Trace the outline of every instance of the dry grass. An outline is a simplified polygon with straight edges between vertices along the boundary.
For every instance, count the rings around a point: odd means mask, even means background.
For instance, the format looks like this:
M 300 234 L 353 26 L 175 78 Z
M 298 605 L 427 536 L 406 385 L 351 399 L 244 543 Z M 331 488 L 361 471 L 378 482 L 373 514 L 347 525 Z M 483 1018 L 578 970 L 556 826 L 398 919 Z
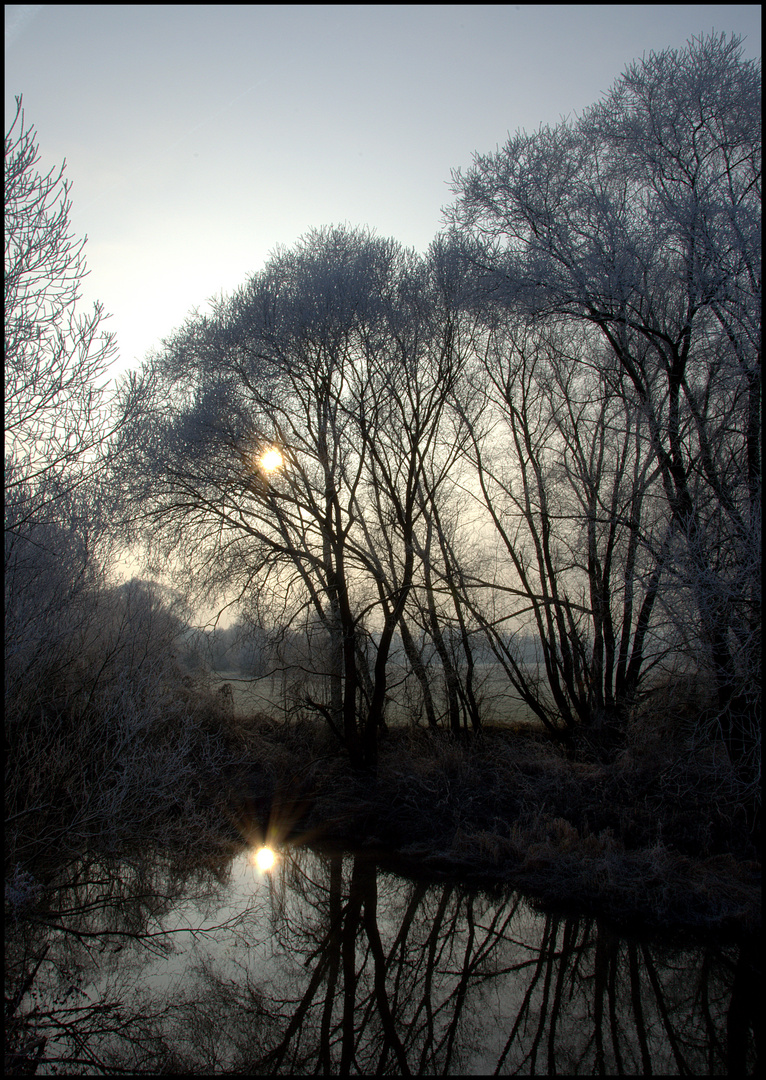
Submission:
M 760 867 L 753 840 L 736 801 L 736 787 L 723 762 L 711 750 L 663 755 L 662 744 L 625 748 L 608 762 L 572 760 L 540 734 L 498 730 L 465 740 L 424 729 L 392 729 L 382 741 L 376 778 L 355 773 L 314 724 L 268 727 L 262 721 L 249 729 L 259 758 L 247 777 L 248 793 L 240 808 L 283 832 L 367 847 L 409 871 L 472 877 L 480 882 L 511 881 L 550 903 L 602 913 L 618 921 L 658 926 L 753 927 L 760 922 Z
M 18 867 L 29 868 L 55 851 L 62 859 L 94 846 L 106 851 L 120 851 L 137 837 L 146 842 L 194 844 L 223 826 L 229 795 L 222 780 L 237 766 L 252 759 L 244 743 L 205 684 L 187 685 L 179 681 L 166 689 L 152 684 L 144 695 L 138 682 L 117 685 L 84 708 L 75 704 L 56 709 L 46 703 L 24 716 L 6 716 L 5 806 L 6 818 L 6 875 Z
M 541 732 L 504 726 L 466 737 L 416 727 L 392 728 L 381 738 L 376 776 L 355 772 L 324 724 L 309 719 L 277 723 L 261 713 L 246 719 L 225 704 L 215 687 L 173 687 L 171 708 L 153 691 L 144 703 L 134 693 L 101 700 L 101 708 L 70 719 L 52 717 L 12 729 L 13 752 L 6 763 L 7 869 L 31 866 L 38 852 L 96 844 L 118 851 L 130 835 L 171 841 L 264 833 L 367 847 L 411 871 L 515 883 L 551 904 L 572 905 L 628 922 L 680 926 L 754 926 L 760 922 L 759 858 L 728 759 L 719 749 L 637 728 L 609 754 L 582 744 L 567 755 Z

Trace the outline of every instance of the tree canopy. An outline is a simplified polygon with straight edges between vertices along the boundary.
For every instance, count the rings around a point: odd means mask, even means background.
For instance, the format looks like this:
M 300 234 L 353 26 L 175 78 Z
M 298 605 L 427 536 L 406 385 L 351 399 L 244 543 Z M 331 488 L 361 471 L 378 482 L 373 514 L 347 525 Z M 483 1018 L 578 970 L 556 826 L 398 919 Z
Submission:
M 148 360 L 138 389 L 144 408 L 119 445 L 120 474 L 156 550 L 185 566 L 197 584 L 237 597 L 264 623 L 321 632 L 327 688 L 304 697 L 344 739 L 358 762 L 371 763 L 392 688 L 414 679 L 429 723 L 481 724 L 481 657 L 491 655 L 517 695 L 553 733 L 623 725 L 647 681 L 682 664 L 708 677 L 714 706 L 704 715 L 737 760 L 755 761 L 760 690 L 760 83 L 757 65 L 742 59 L 739 39 L 713 35 L 636 61 L 602 100 L 579 116 L 530 134 L 521 132 L 453 178 L 455 197 L 445 232 L 423 257 L 359 228 L 325 228 L 274 254 L 264 269 L 207 315 L 195 315 Z

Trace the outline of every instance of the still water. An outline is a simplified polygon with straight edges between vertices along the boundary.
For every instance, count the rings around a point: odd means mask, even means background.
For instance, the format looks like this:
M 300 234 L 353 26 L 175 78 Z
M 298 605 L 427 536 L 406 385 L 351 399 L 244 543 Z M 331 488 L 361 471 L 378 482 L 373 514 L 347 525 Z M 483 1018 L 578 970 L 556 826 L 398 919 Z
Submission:
M 259 870 L 252 849 L 193 861 L 150 851 L 111 861 L 94 857 L 58 871 L 50 902 L 38 902 L 7 934 L 8 970 L 19 986 L 42 956 L 39 967 L 17 1010 L 16 1043 L 41 1058 L 37 1073 L 182 1072 L 266 1074 L 520 1074 L 750 1074 L 757 1068 L 752 1019 L 759 1014 L 751 946 L 621 935 L 595 918 L 540 912 L 516 891 L 481 892 L 452 881 L 418 882 L 381 869 L 370 856 L 296 846 L 279 849 L 273 869 Z

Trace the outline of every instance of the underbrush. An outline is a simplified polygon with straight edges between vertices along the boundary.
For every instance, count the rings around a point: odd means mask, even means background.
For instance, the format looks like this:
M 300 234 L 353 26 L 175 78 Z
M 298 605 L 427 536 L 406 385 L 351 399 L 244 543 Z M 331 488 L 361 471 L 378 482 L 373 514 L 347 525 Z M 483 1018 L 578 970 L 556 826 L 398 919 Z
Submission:
M 48 851 L 57 859 L 119 855 L 120 875 L 125 876 L 126 852 L 134 844 L 220 853 L 225 875 L 227 838 L 338 845 L 369 851 L 378 863 L 412 876 L 459 878 L 479 885 L 510 884 L 544 905 L 604 916 L 625 926 L 757 932 L 760 925 L 760 862 L 737 800 L 737 787 L 726 760 L 712 749 L 648 740 L 628 742 L 606 761 L 568 755 L 541 733 L 500 729 L 460 737 L 420 728 L 392 729 L 381 739 L 377 774 L 355 772 L 325 726 L 305 720 L 284 725 L 262 716 L 238 719 L 203 682 L 185 682 L 162 697 L 155 686 L 145 700 L 134 685 L 128 696 L 100 699 L 100 709 L 10 729 L 14 739 L 7 798 L 13 811 L 8 834 L 5 918 L 18 940 L 17 956 L 6 972 L 6 1071 L 33 1072 L 47 1042 L 36 1019 L 29 1020 L 23 1001 L 48 950 L 38 938 L 57 891 L 36 868 Z M 80 1006 L 80 1020 L 111 1023 L 111 1015 L 99 1003 Z M 148 880 L 139 893 L 171 904 L 177 894 Z M 121 1030 L 120 1006 L 115 1005 L 115 1035 Z
M 324 841 L 364 847 L 412 872 L 461 876 L 484 882 L 510 882 L 549 902 L 606 914 L 617 920 L 662 925 L 755 927 L 760 921 L 759 855 L 726 754 L 716 747 L 642 737 L 627 740 L 612 755 L 567 754 L 543 733 L 499 728 L 462 736 L 421 728 L 392 728 L 381 738 L 376 775 L 355 771 L 326 726 L 306 719 L 287 724 L 262 716 L 239 718 L 204 681 L 184 679 L 166 687 L 116 686 L 79 713 L 53 715 L 44 711 L 22 723 L 6 720 L 6 877 L 20 897 L 28 874 L 53 850 L 61 857 L 88 849 L 117 854 L 132 842 L 195 846 L 223 839 Z
M 760 923 L 760 863 L 755 842 L 737 798 L 737 786 L 726 757 L 714 748 L 627 745 L 607 761 L 572 760 L 540 733 L 494 731 L 467 738 L 421 729 L 391 729 L 382 740 L 376 777 L 352 771 L 345 758 L 313 723 L 273 726 L 264 719 L 250 722 L 255 764 L 243 778 L 237 814 L 241 831 L 256 827 L 278 838 L 286 836 L 363 846 L 413 872 L 467 876 L 483 882 L 509 881 L 552 903 L 604 914 L 618 921 L 660 926 L 753 928 Z
M 88 701 L 75 697 L 56 699 L 42 697 L 37 709 L 16 710 L 5 717 L 6 878 L 32 871 L 53 852 L 59 859 L 77 855 L 87 848 L 115 853 L 136 840 L 173 844 L 199 844 L 201 837 L 217 835 L 227 819 L 224 809 L 230 799 L 223 780 L 241 761 L 243 750 L 215 693 L 202 681 L 179 677 L 164 684 L 134 679 L 115 682 Z

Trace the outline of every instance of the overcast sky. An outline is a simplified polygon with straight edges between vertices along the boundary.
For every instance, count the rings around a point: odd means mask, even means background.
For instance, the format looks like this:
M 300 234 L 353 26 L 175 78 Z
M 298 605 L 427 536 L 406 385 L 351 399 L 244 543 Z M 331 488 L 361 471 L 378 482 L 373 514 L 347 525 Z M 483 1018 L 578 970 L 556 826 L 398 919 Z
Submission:
M 37 128 L 43 169 L 67 160 L 74 230 L 88 235 L 86 301 L 102 300 L 117 334 L 121 367 L 131 367 L 209 297 L 234 288 L 260 267 L 277 244 L 290 245 L 311 227 L 334 223 L 365 224 L 423 252 L 441 225 L 441 208 L 450 202 L 449 170 L 470 165 L 473 153 L 492 150 L 518 128 L 530 130 L 587 107 L 608 89 L 629 62 L 646 52 L 684 45 L 691 36 L 720 30 L 746 36 L 745 56 L 760 57 L 761 13 L 760 5 L 343 5 L 150 5 L 11 5 L 6 7 L 6 130 L 14 114 L 14 95 L 23 94 L 26 121 Z

